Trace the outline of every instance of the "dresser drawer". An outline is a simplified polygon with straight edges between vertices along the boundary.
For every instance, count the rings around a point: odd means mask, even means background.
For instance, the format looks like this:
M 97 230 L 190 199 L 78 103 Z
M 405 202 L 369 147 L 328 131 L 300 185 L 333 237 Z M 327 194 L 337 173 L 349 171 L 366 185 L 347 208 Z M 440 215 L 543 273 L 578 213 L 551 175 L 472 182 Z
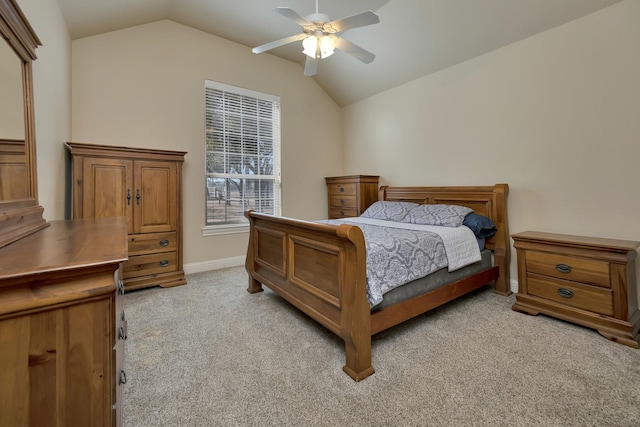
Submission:
M 357 209 L 357 201 L 355 196 L 330 196 L 330 207 L 341 208 L 350 208 Z
M 613 315 L 613 295 L 611 290 L 601 288 L 549 277 L 534 275 L 528 275 L 527 280 L 528 294 L 540 297 L 578 308 L 609 316 Z
M 330 207 L 329 212 L 330 218 L 336 219 L 341 218 L 350 217 L 354 217 L 358 216 L 358 213 L 356 207 L 350 208 Z
M 177 232 L 169 232 L 167 233 L 157 233 L 135 234 L 128 236 L 128 252 L 130 256 L 163 252 L 175 251 L 177 247 Z
M 131 256 L 128 261 L 124 263 L 123 275 L 125 279 L 149 275 L 172 272 L 177 270 L 177 254 L 175 251 L 169 252 L 145 255 Z
M 355 196 L 357 193 L 357 184 L 353 183 L 340 183 L 336 184 L 328 184 L 328 193 L 330 196 L 351 195 Z
M 561 279 L 592 284 L 598 286 L 610 288 L 610 274 L 608 262 L 588 259 L 558 254 L 551 254 L 531 251 L 526 253 L 526 264 L 527 272 L 539 274 L 554 277 Z

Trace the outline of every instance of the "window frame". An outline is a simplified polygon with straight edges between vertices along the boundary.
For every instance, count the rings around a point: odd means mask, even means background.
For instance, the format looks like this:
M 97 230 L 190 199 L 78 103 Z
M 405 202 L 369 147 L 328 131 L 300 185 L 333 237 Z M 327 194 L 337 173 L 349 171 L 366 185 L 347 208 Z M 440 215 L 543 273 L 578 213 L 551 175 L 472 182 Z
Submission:
M 208 193 L 208 182 L 209 178 L 232 179 L 237 175 L 237 179 L 256 179 L 262 176 L 267 176 L 269 180 L 273 180 L 273 212 L 268 212 L 280 216 L 282 211 L 281 183 L 281 110 L 280 97 L 252 90 L 205 79 L 204 86 L 204 141 L 205 223 L 202 229 L 202 236 L 231 234 L 248 232 L 249 228 L 248 221 L 243 216 L 241 220 L 215 224 L 209 224 L 209 204 L 211 197 Z M 273 140 L 272 155 L 273 171 L 272 175 L 234 173 L 226 172 L 208 172 L 209 157 L 208 144 L 208 135 L 213 134 L 207 127 L 207 115 L 212 106 L 207 100 L 207 89 L 212 89 L 226 93 L 233 97 L 247 97 L 255 99 L 259 102 L 271 102 L 275 111 L 270 123 L 272 127 L 270 136 Z M 229 155 L 227 138 L 231 135 L 227 133 L 226 125 L 230 123 L 226 118 L 238 112 L 225 108 L 221 110 L 224 114 L 225 130 L 220 132 L 225 141 L 223 155 L 227 159 Z M 254 133 L 250 132 L 245 134 L 243 129 L 241 146 L 243 154 L 246 148 L 252 148 L 251 144 L 245 144 L 244 140 L 253 138 L 258 142 L 260 134 L 257 125 Z M 256 123 L 259 118 L 258 108 L 255 112 Z M 254 200 L 243 196 L 240 200 Z M 252 119 L 252 113 L 246 116 Z M 244 112 L 239 114 L 244 118 Z M 258 147 L 252 147 L 257 151 Z M 255 155 L 259 160 L 259 154 Z

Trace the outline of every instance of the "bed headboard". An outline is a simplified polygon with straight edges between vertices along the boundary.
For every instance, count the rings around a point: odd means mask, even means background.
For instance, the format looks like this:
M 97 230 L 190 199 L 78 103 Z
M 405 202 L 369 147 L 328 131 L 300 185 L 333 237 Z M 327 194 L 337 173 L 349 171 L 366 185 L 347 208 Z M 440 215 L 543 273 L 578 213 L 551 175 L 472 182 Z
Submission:
M 494 255 L 494 263 L 500 267 L 500 276 L 496 282 L 495 289 L 497 293 L 504 295 L 510 295 L 510 248 L 507 207 L 508 184 L 496 184 L 492 186 L 463 186 L 441 187 L 396 187 L 384 186 L 380 187 L 378 200 L 397 201 L 407 201 L 422 204 L 441 204 L 462 205 L 472 209 L 477 213 L 489 217 L 497 226 L 498 232 L 486 241 L 485 247 L 493 251 Z

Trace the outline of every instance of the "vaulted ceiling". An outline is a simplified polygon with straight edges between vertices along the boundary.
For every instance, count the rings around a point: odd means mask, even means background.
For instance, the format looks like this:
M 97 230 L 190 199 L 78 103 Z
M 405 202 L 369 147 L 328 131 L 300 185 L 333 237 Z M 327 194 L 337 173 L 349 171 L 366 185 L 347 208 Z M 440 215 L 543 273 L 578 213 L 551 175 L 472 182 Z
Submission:
M 624 0 L 141 0 L 58 0 L 72 40 L 164 19 L 168 19 L 244 45 L 247 49 L 301 32 L 301 26 L 272 10 L 279 6 L 289 7 L 304 16 L 315 12 L 317 2 L 319 11 L 335 19 L 353 15 L 371 9 L 379 16 L 381 23 L 345 31 L 344 38 L 375 54 L 373 63 L 365 64 L 340 51 L 320 61 L 318 72 L 313 78 L 342 107 L 428 74 L 435 72 L 584 16 Z M 261 54 L 272 54 L 300 64 L 302 74 L 305 59 L 300 41 Z

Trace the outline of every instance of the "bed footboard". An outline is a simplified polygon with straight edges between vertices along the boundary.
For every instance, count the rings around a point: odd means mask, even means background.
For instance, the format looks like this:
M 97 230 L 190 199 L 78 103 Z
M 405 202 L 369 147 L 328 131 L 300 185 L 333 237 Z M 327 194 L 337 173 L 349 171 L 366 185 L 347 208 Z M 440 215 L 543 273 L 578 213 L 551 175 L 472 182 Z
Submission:
M 366 295 L 366 250 L 362 231 L 356 226 L 344 224 L 337 226 L 261 214 L 249 210 L 245 214 L 251 224 L 246 264 L 246 269 L 249 274 L 248 293 L 261 292 L 265 285 L 345 341 L 346 365 L 342 368 L 354 381 L 359 381 L 374 373 L 371 363 L 371 325 L 370 308 Z

